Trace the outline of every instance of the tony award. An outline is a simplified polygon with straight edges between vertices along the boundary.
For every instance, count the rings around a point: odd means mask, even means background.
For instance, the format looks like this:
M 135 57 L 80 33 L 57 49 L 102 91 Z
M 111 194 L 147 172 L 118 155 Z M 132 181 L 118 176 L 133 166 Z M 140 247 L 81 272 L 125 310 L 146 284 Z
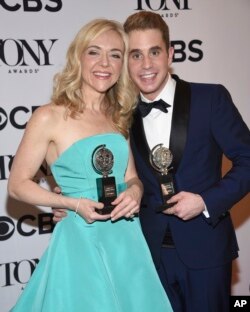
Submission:
M 99 209 L 96 211 L 100 214 L 108 214 L 115 208 L 111 203 L 117 196 L 115 177 L 107 176 L 112 173 L 112 169 L 114 162 L 114 158 L 113 154 L 110 150 L 106 148 L 106 145 L 99 145 L 94 151 L 92 155 L 92 164 L 95 170 L 99 174 L 103 177 L 96 179 L 98 199 L 100 202 L 104 203 L 104 209 Z
M 153 168 L 161 174 L 158 177 L 158 179 L 161 189 L 162 200 L 163 204 L 159 207 L 157 207 L 157 211 L 160 212 L 172 206 L 172 204 L 167 204 L 166 201 L 170 199 L 175 193 L 173 177 L 171 173 L 169 171 L 173 168 L 169 168 L 172 162 L 173 158 L 173 156 L 171 152 L 168 148 L 164 147 L 163 144 L 158 144 L 151 150 L 150 157 L 150 162 Z

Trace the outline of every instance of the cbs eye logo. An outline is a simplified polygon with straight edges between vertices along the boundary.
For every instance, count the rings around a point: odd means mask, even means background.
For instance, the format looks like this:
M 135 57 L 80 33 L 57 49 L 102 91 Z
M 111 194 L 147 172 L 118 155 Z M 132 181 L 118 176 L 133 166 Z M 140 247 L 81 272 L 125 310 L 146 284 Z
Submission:
M 0 130 L 2 130 L 7 126 L 8 122 L 15 128 L 18 129 L 25 129 L 27 122 L 30 117 L 30 115 L 40 106 L 33 106 L 29 108 L 22 106 L 18 106 L 14 108 L 8 113 L 1 107 L 0 108 Z
M 3 241 L 9 239 L 13 234 L 15 230 L 15 225 L 12 219 L 11 219 L 7 217 L 2 216 L 1 218 L 0 216 L 0 241 Z
M 4 129 L 7 124 L 8 120 L 8 117 L 5 111 L 0 107 L 0 130 Z
M 36 216 L 34 215 L 24 215 L 18 219 L 16 225 L 12 219 L 6 216 L 0 216 L 0 241 L 5 241 L 12 237 L 15 232 L 22 236 L 31 236 L 38 232 L 39 235 L 52 233 L 54 228 L 53 217 L 53 213 L 41 213 Z M 32 223 L 36 228 L 24 226 L 26 222 L 27 223 Z

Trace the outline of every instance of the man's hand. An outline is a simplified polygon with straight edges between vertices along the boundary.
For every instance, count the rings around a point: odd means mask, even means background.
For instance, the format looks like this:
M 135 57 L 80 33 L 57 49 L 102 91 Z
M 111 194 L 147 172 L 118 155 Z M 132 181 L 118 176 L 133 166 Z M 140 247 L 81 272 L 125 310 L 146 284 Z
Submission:
M 179 193 L 171 197 L 172 198 L 166 202 L 169 203 L 174 203 L 173 207 L 166 209 L 163 213 L 170 215 L 174 215 L 178 217 L 183 220 L 189 220 L 197 216 L 202 213 L 205 209 L 205 204 L 201 196 L 197 194 L 182 191 L 182 192 Z
M 54 215 L 53 218 L 53 222 L 55 223 L 60 222 L 63 218 L 67 216 L 67 213 L 65 209 L 61 209 L 55 208 L 52 207 L 52 211 Z M 53 192 L 57 194 L 61 194 L 61 190 L 60 187 L 56 186 L 55 188 L 54 186 Z
M 65 209 L 53 208 L 52 207 L 52 211 L 54 215 L 53 218 L 53 222 L 55 223 L 60 222 L 63 218 L 67 216 L 67 213 Z

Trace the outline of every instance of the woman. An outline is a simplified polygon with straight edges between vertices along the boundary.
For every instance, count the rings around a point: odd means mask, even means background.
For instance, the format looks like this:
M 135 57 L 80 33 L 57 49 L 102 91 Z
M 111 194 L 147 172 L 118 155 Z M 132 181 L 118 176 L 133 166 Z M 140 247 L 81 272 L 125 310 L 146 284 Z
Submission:
M 89 23 L 80 30 L 70 46 L 67 55 L 67 63 L 62 73 L 56 76 L 52 101 L 36 110 L 29 122 L 13 163 L 8 186 L 9 194 L 16 199 L 35 205 L 64 208 L 68 211 L 67 217 L 56 226 L 47 250 L 41 259 L 26 288 L 12 311 L 78 312 L 83 311 L 129 312 L 148 311 L 172 311 L 170 304 L 160 283 L 137 219 L 133 215 L 138 212 L 143 187 L 137 176 L 128 141 L 128 132 L 133 106 L 136 101 L 136 93 L 127 73 L 127 39 L 120 24 L 109 20 L 99 19 Z M 100 155 L 103 147 L 110 163 L 106 173 L 111 173 L 115 180 L 118 195 L 111 204 L 114 208 L 111 213 L 102 213 L 105 204 L 98 202 L 97 179 L 104 183 L 102 176 L 106 164 L 103 159 L 98 166 L 95 162 Z M 43 189 L 32 180 L 44 158 L 50 166 L 54 177 L 62 192 L 62 196 Z

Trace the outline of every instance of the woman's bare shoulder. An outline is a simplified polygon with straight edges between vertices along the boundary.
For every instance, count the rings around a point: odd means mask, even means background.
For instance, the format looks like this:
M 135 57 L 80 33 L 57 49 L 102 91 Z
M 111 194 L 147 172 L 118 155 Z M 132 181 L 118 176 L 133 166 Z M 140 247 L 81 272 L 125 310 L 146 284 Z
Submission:
M 33 122 L 38 122 L 43 124 L 48 125 L 51 123 L 59 122 L 57 121 L 61 118 L 62 118 L 65 111 L 64 107 L 60 106 L 58 106 L 52 103 L 50 103 L 42 105 L 35 110 L 30 121 Z

